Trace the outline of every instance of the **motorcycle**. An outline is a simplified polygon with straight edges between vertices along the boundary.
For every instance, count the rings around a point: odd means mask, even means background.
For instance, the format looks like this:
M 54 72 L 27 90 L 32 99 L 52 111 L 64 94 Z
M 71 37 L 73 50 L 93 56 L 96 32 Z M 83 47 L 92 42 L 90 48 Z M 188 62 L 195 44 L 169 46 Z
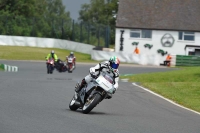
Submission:
M 84 86 L 78 94 L 76 91 L 69 105 L 69 107 L 72 111 L 76 111 L 78 109 L 82 109 L 82 113 L 87 114 L 98 104 L 104 99 L 107 99 L 108 97 L 108 95 L 112 95 L 114 90 L 113 83 L 114 83 L 114 79 L 106 72 L 101 72 L 99 76 L 98 77 L 94 77 L 91 82 Z M 79 83 L 76 85 L 80 87 Z
M 59 72 L 66 72 L 68 69 L 66 63 L 65 63 L 61 60 L 59 58 L 59 60 L 55 65 L 56 70 Z
M 54 69 L 54 59 L 53 58 L 49 58 L 46 63 L 47 65 L 47 72 L 48 74 L 52 74 Z
M 75 68 L 75 58 L 73 57 L 69 57 L 71 56 L 67 57 L 67 63 L 68 73 L 72 73 L 72 72 Z

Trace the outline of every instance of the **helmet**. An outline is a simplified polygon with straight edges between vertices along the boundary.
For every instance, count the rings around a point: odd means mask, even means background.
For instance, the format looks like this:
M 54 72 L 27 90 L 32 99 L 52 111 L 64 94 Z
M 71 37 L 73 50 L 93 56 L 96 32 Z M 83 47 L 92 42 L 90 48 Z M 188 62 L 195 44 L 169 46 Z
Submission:
M 54 59 L 54 50 L 51 51 L 51 55 Z
M 119 58 L 115 56 L 112 56 L 109 60 L 111 69 L 114 70 L 118 69 L 120 62 Z
M 70 52 L 70 55 L 74 55 L 74 53 L 72 52 Z

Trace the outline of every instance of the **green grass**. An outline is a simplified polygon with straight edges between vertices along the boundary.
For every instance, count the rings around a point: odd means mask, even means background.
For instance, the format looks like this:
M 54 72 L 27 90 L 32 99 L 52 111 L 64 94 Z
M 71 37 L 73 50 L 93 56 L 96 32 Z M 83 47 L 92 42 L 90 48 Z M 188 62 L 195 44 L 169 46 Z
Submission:
M 132 82 L 137 82 L 141 84 L 142 86 L 147 88 L 165 97 L 170 99 L 179 104 L 197 111 L 200 112 L 200 67 L 182 67 L 178 70 L 167 72 L 160 72 L 156 73 L 142 74 L 127 76 L 120 76 L 120 78 L 127 78 Z
M 45 60 L 45 56 L 46 58 L 47 54 L 51 52 L 51 50 L 54 50 L 58 57 L 59 58 L 62 60 L 65 60 L 65 57 L 68 56 L 71 51 L 69 50 L 60 49 L 56 48 L 45 48 L 31 47 L 13 46 L 0 46 L 0 59 L 13 60 Z M 76 57 L 77 62 L 99 62 L 97 61 L 91 60 L 91 55 L 87 54 L 85 54 L 73 51 Z

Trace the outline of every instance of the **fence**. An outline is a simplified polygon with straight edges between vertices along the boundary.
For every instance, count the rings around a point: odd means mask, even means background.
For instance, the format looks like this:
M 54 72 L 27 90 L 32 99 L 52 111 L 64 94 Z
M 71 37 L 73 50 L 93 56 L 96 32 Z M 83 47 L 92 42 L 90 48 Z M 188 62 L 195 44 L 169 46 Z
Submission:
M 0 16 L 0 35 L 24 36 L 35 37 L 53 38 L 62 39 L 83 43 L 90 44 L 95 46 L 99 46 L 108 48 L 109 47 L 110 37 L 110 31 L 111 31 L 109 26 L 98 24 L 92 24 L 90 23 L 71 20 L 58 19 L 46 18 L 26 18 L 18 16 Z
M 113 56 L 117 56 L 120 60 L 120 62 L 132 63 L 136 64 L 145 65 L 151 65 L 158 66 L 160 65 L 160 61 L 161 59 L 159 55 L 154 55 L 138 54 L 129 54 L 122 52 L 101 51 L 97 50 L 92 50 L 91 54 L 91 58 L 94 60 L 102 61 L 109 60 L 110 57 Z
M 200 66 L 200 56 L 190 56 L 180 55 L 176 55 L 176 66 Z

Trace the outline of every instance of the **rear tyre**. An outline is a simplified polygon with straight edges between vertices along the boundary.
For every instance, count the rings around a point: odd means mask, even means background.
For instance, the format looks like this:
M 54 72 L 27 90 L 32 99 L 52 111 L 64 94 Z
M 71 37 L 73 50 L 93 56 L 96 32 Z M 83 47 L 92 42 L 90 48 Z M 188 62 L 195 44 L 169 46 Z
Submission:
M 94 94 L 94 96 L 92 98 L 88 99 L 87 100 L 83 107 L 82 111 L 84 114 L 88 114 L 101 100 L 101 95 L 98 93 Z

